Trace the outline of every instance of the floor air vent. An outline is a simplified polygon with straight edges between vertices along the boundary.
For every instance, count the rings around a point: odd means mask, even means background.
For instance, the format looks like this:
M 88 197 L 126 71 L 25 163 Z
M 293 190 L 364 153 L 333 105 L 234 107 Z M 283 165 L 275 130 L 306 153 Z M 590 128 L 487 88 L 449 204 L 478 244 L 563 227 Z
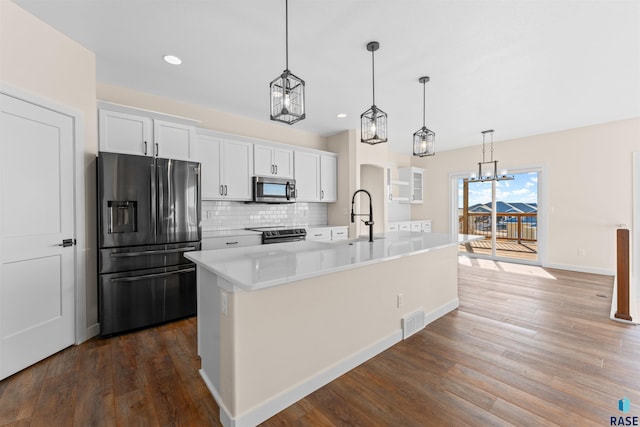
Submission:
M 423 310 L 418 310 L 418 311 L 411 313 L 407 315 L 402 318 L 402 322 L 403 340 L 414 334 L 425 327 L 425 314 Z

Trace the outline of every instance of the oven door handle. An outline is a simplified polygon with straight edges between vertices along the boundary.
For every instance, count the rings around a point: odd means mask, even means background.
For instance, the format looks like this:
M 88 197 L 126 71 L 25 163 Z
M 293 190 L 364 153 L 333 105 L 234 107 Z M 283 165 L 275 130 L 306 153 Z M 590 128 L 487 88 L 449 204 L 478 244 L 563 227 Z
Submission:
M 145 251 L 127 252 L 111 253 L 110 256 L 115 258 L 126 257 L 131 257 L 147 255 L 166 254 L 185 252 L 192 251 L 196 250 L 196 248 L 192 246 L 187 247 L 173 249 L 157 250 Z
M 195 271 L 195 267 L 191 267 L 191 268 L 161 273 L 149 274 L 140 276 L 128 277 L 116 278 L 112 279 L 112 282 L 132 282 L 164 277 L 165 277 L 177 274 L 183 274 L 193 272 Z

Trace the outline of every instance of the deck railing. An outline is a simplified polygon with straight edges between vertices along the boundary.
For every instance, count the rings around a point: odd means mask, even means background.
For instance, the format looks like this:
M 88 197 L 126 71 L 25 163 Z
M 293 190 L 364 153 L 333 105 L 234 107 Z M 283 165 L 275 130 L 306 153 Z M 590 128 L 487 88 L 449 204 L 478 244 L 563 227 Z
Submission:
M 496 229 L 496 238 L 516 241 L 520 243 L 523 241 L 537 241 L 537 212 L 531 213 L 503 213 L 497 214 L 496 219 L 497 224 Z M 464 222 L 465 215 L 459 215 L 460 232 L 466 234 L 490 236 L 492 231 L 491 214 L 487 213 L 467 212 L 466 216 L 467 220 L 466 228 Z

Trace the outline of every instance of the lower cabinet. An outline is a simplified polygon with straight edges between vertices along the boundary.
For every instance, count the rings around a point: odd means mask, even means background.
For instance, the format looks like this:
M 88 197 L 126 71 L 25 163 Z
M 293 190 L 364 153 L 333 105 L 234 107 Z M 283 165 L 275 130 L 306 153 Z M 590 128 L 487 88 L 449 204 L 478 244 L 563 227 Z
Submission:
M 422 220 L 420 221 L 404 221 L 390 222 L 387 227 L 385 231 L 401 231 L 424 232 L 432 232 L 431 220 Z
M 329 241 L 344 240 L 348 238 L 348 226 L 321 226 L 319 227 L 307 227 L 307 233 L 306 240 L 315 241 Z
M 245 235 L 230 235 L 205 238 L 202 239 L 202 250 L 224 249 L 227 248 L 251 246 L 262 244 L 262 237 L 260 233 Z

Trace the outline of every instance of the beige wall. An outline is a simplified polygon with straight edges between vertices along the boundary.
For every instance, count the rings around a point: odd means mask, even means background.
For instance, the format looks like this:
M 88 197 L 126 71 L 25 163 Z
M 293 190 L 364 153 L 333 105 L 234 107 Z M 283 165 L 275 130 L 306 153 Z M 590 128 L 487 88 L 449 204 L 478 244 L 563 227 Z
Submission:
M 242 136 L 322 150 L 327 150 L 327 138 L 299 130 L 284 124 L 256 120 L 227 113 L 214 109 L 182 102 L 122 87 L 110 85 L 103 83 L 97 83 L 97 96 L 99 100 L 111 102 L 128 106 L 169 114 L 180 116 L 200 121 L 199 127 Z
M 86 222 L 85 227 L 86 247 L 77 249 L 79 254 L 86 254 L 86 283 L 79 284 L 86 287 L 87 311 L 87 327 L 95 326 L 97 322 L 97 304 L 95 236 L 95 174 L 94 163 L 97 150 L 96 115 L 95 57 L 93 53 L 28 13 L 10 1 L 0 0 L 0 81 L 40 100 L 69 108 L 83 115 L 84 123 L 84 135 L 80 135 L 79 143 L 85 147 L 85 214 Z
M 499 167 L 513 170 L 535 166 L 542 166 L 541 184 L 546 183 L 546 194 L 541 195 L 546 222 L 547 252 L 546 265 L 579 270 L 612 274 L 615 269 L 615 230 L 618 224 L 625 224 L 630 227 L 632 222 L 632 153 L 640 150 L 640 118 L 632 119 L 494 143 L 495 157 L 499 162 Z M 425 168 L 425 203 L 412 208 L 412 219 L 432 218 L 434 231 L 449 232 L 451 212 L 451 194 L 450 173 L 472 173 L 481 157 L 481 142 L 476 146 L 437 153 L 434 158 L 413 159 L 413 166 Z M 584 255 L 578 255 L 579 249 L 584 249 Z

